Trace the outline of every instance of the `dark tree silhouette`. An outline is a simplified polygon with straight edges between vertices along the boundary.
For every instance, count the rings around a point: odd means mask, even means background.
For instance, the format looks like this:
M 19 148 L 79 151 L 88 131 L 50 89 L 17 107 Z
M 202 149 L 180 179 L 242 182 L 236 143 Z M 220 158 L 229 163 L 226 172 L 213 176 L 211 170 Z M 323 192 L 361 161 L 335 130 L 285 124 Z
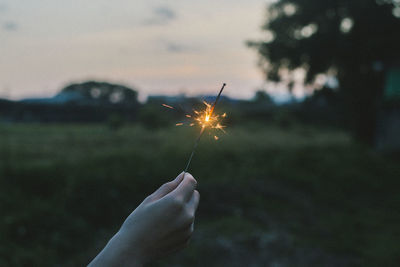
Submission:
M 262 90 L 258 90 L 257 92 L 256 90 L 253 100 L 254 102 L 264 104 L 273 104 L 273 101 L 269 94 Z
M 138 95 L 137 91 L 127 87 L 120 85 L 103 82 L 91 81 L 78 84 L 72 84 L 64 88 L 63 90 L 56 96 L 60 98 L 62 97 L 70 99 L 73 101 L 83 102 L 102 105 L 106 104 L 127 105 L 137 105 L 138 103 L 137 97 Z
M 375 131 L 375 123 L 380 94 L 383 87 L 383 81 L 386 69 L 400 60 L 400 1 L 396 0 L 281 0 L 271 4 L 268 8 L 266 23 L 263 28 L 266 37 L 264 41 L 258 42 L 249 42 L 249 45 L 257 48 L 261 59 L 261 66 L 270 80 L 280 80 L 279 71 L 283 69 L 293 70 L 297 68 L 303 68 L 307 70 L 306 83 L 312 83 L 315 79 L 316 75 L 321 73 L 334 72 L 339 81 L 339 88 L 345 101 L 349 118 L 355 134 L 361 141 L 372 144 Z

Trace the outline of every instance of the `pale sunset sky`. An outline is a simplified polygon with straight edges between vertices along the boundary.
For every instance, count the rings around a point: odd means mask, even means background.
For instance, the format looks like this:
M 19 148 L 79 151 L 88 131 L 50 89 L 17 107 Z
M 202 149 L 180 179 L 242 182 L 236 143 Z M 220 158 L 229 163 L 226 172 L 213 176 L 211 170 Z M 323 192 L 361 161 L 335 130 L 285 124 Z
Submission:
M 265 9 L 270 0 L 206 0 L 202 1 L 186 0 L 49 0 L 0 0 L 0 98 L 18 99 L 32 97 L 44 97 L 53 96 L 65 85 L 90 79 L 121 83 L 138 89 L 141 100 L 150 94 L 173 94 L 184 93 L 188 95 L 214 94 L 225 81 L 228 85 L 226 94 L 233 97 L 246 98 L 253 97 L 254 91 L 264 86 L 264 77 L 257 65 L 258 56 L 255 51 L 246 47 L 245 40 L 262 40 L 261 26 L 265 19 Z

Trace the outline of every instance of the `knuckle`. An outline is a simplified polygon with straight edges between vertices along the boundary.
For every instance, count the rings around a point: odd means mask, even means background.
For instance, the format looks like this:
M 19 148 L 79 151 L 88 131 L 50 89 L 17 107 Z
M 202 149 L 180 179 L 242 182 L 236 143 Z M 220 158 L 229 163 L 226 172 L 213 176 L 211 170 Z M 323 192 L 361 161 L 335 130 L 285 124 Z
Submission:
M 197 182 L 195 178 L 194 177 L 190 175 L 188 178 L 190 183 L 195 187 L 197 186 Z
M 152 194 L 148 196 L 143 200 L 142 204 L 143 203 L 153 202 L 151 201 L 153 201 L 154 195 Z
M 194 214 L 191 212 L 187 211 L 185 215 L 184 216 L 185 222 L 186 222 L 190 223 L 194 221 Z
M 181 210 L 183 209 L 185 204 L 184 205 L 184 200 L 182 198 L 178 197 L 173 197 L 172 199 L 171 197 L 170 203 L 173 208 L 177 210 Z
M 170 187 L 171 187 L 172 183 L 171 185 L 171 182 L 166 182 L 168 183 L 164 183 L 161 187 L 161 188 L 166 189 Z

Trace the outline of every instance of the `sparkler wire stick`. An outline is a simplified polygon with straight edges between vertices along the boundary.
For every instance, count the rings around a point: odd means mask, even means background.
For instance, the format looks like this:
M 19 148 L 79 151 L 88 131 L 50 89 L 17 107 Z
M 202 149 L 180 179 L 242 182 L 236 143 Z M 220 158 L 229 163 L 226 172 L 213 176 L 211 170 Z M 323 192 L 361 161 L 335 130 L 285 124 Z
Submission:
M 187 172 L 190 165 L 192 159 L 194 155 L 199 142 L 204 132 L 206 126 L 204 124 L 201 129 L 200 133 L 195 142 L 190 156 L 185 169 L 184 171 L 184 175 Z M 219 92 L 212 106 L 209 114 L 208 115 L 209 118 L 211 118 L 213 112 L 215 107 L 218 102 L 220 97 L 223 90 L 226 85 L 227 84 L 223 83 L 222 87 Z

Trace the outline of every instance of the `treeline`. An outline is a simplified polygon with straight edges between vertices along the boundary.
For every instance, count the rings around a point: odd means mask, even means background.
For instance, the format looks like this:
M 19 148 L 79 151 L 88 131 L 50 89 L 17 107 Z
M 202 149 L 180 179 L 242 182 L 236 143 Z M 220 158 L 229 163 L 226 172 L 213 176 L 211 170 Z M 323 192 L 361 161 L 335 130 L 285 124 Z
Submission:
M 138 106 L 121 106 L 101 105 L 97 106 L 87 105 L 78 105 L 73 103 L 59 104 L 37 103 L 9 102 L 3 101 L 0 104 L 0 118 L 2 121 L 13 122 L 37 122 L 50 123 L 57 122 L 61 123 L 82 122 L 103 122 L 107 120 L 112 116 L 118 115 L 123 117 L 124 120 L 131 121 L 135 120 L 138 108 Z
M 126 123 L 140 123 L 149 128 L 157 128 L 164 127 L 188 120 L 185 115 L 204 108 L 204 100 L 208 102 L 214 101 L 215 96 L 206 96 L 202 98 L 197 98 L 181 96 L 150 96 L 146 103 L 139 103 L 137 99 L 137 91 L 133 89 L 119 85 L 90 81 L 84 83 L 71 85 L 61 90 L 59 94 L 51 98 L 41 99 L 28 99 L 21 101 L 0 100 L 0 121 L 7 122 L 61 123 L 107 123 L 113 128 L 117 128 Z M 240 100 L 222 97 L 216 112 L 226 112 L 228 115 L 225 120 L 226 125 L 253 123 L 276 123 L 284 127 L 289 127 L 293 124 L 298 123 L 324 124 L 332 126 L 344 126 L 346 123 L 341 112 L 339 96 L 330 89 L 324 89 L 301 102 L 292 102 L 282 105 L 275 104 L 268 94 L 259 90 L 251 100 Z M 162 104 L 167 104 L 174 107 L 174 109 L 165 108 Z

